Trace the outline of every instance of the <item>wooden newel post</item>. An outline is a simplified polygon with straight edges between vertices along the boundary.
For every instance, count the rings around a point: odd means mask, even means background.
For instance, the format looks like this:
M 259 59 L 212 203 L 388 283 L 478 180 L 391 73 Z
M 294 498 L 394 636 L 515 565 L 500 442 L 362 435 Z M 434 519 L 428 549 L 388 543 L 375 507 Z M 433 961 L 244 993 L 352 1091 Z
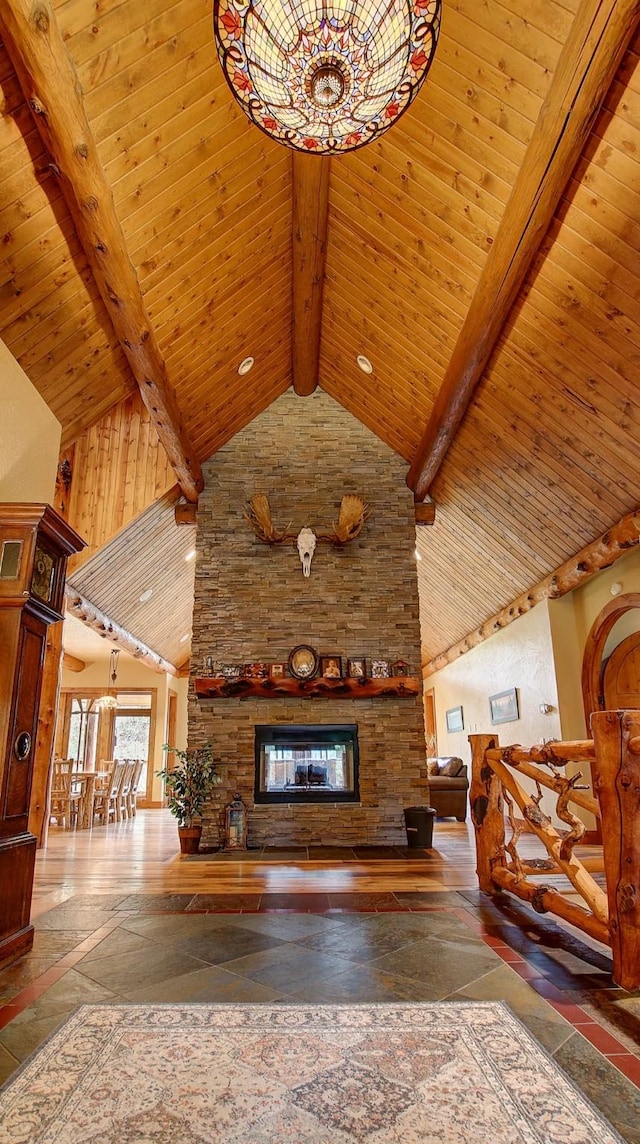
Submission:
M 640 756 L 635 752 L 640 730 L 640 711 L 594 712 L 591 719 L 596 761 L 592 764 L 594 788 L 600 805 L 603 841 L 603 852 L 609 909 L 609 927 L 614 966 L 613 975 L 615 983 L 630 991 L 640 986 Z
M 472 774 L 470 790 L 471 817 L 474 825 L 476 841 L 477 871 L 480 889 L 486 893 L 496 894 L 500 889 L 492 880 L 492 868 L 497 863 L 504 864 L 505 843 L 504 812 L 500 781 L 485 759 L 485 751 L 499 746 L 498 737 L 489 735 L 469 735 L 472 754 Z

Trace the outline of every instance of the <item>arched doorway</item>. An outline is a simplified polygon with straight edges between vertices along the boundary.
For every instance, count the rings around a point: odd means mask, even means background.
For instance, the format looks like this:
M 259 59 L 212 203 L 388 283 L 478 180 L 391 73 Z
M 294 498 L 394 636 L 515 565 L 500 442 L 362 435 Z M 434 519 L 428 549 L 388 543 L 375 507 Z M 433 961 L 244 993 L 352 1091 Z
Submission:
M 613 699 L 619 688 L 625 688 L 631 677 L 636 661 L 640 670 L 640 650 L 632 651 L 629 641 L 634 639 L 633 635 L 623 641 L 608 660 L 613 665 L 603 670 L 603 657 L 608 637 L 618 620 L 629 610 L 640 607 L 640 593 L 630 593 L 613 600 L 602 609 L 593 624 L 585 646 L 582 669 L 582 688 L 585 716 L 588 728 L 592 712 L 609 708 L 605 690 L 606 675 L 609 700 Z M 630 706 L 640 707 L 640 693 Z M 626 652 L 618 651 L 628 644 Z M 632 694 L 627 690 L 624 694 L 629 698 Z M 627 658 L 632 652 L 632 659 L 626 663 Z

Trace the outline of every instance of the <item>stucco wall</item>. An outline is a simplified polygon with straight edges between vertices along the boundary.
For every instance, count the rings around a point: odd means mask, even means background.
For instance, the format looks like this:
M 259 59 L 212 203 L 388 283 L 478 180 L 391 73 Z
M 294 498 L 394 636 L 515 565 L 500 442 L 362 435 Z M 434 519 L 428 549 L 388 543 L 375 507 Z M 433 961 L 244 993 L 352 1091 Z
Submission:
M 152 803 L 160 805 L 164 796 L 162 780 L 157 778 L 155 771 L 163 767 L 165 757 L 162 747 L 167 740 L 168 697 L 170 685 L 178 691 L 178 729 L 181 736 L 176 745 L 184 745 L 186 716 L 186 680 L 177 680 L 170 684 L 168 676 L 156 672 L 126 654 L 121 654 L 118 664 L 116 685 L 119 690 L 140 689 L 155 692 L 156 697 L 155 712 L 155 730 L 149 767 L 154 771 L 150 796 Z M 109 677 L 109 659 L 101 659 L 88 665 L 83 672 L 73 672 L 65 668 L 62 674 L 62 689 L 67 690 L 100 689 L 106 691 Z
M 529 612 L 432 676 L 425 679 L 425 689 L 434 691 L 438 737 L 438 754 L 457 755 L 470 765 L 471 754 L 468 738 L 470 733 L 494 734 L 502 746 L 517 743 L 527 746 L 561 736 L 552 642 L 547 601 L 543 601 Z M 514 687 L 518 690 L 520 719 L 495 726 L 491 723 L 489 697 Z M 462 705 L 464 717 L 464 731 L 449 733 L 446 728 L 446 710 Z M 544 796 L 543 805 L 548 814 L 553 814 L 554 796 Z M 547 715 L 540 712 L 541 703 L 553 708 Z M 521 779 L 522 785 L 530 790 L 526 781 Z
M 61 426 L 4 343 L 0 339 L 0 503 L 15 502 L 52 503 L 54 495 L 57 467 L 60 448 Z

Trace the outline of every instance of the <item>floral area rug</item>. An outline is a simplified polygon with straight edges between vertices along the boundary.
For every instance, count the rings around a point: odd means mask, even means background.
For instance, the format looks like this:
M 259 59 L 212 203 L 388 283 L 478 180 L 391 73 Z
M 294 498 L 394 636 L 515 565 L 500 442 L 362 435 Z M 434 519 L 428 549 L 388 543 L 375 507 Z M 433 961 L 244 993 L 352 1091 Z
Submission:
M 539 1144 L 619 1144 L 621 1138 L 582 1096 L 502 1003 L 383 1004 L 346 1006 L 182 1004 L 160 1005 L 98 1005 L 81 1007 L 38 1050 L 0 1092 L 0 1141 L 4 1144 L 213 1144 Z

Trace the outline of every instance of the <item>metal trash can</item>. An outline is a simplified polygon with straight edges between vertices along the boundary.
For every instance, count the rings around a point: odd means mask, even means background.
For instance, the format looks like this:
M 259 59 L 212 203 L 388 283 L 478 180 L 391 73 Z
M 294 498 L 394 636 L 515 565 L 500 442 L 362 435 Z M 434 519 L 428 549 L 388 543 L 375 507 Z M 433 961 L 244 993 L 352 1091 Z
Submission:
M 407 844 L 409 848 L 432 848 L 433 825 L 437 810 L 429 806 L 406 807 L 403 812 L 407 837 Z

